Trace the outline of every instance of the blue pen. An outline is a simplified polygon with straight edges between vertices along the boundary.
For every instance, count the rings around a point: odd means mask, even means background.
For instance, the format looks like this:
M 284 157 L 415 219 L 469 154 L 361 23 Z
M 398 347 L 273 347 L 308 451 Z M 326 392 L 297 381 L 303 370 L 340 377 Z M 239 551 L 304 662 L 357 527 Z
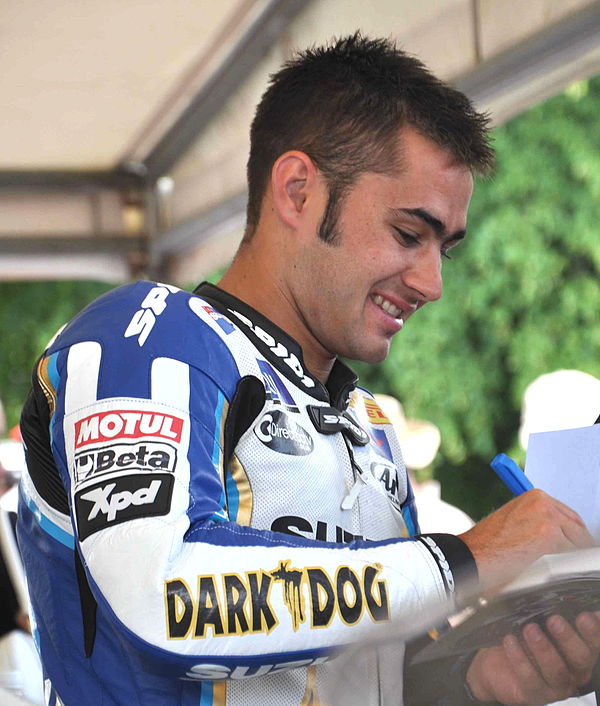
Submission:
M 516 496 L 530 490 L 534 487 L 523 471 L 514 460 L 505 454 L 501 453 L 494 457 L 490 464 L 492 468 L 512 493 Z

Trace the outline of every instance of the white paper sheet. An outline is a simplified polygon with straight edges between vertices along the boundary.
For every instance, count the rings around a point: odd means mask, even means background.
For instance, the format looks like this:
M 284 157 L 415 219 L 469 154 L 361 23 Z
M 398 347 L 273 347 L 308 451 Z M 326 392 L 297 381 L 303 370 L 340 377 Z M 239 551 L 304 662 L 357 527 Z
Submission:
M 542 489 L 571 507 L 579 513 L 586 523 L 592 535 L 600 542 L 600 424 L 587 427 L 559 431 L 534 433 L 530 435 L 528 444 L 525 471 L 534 486 Z

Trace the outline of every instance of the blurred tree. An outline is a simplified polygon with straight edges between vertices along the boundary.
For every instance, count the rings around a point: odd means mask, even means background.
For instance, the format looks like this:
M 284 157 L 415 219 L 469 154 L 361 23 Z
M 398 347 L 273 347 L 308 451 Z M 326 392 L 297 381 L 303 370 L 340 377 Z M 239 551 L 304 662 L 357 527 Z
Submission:
M 32 366 L 56 331 L 84 306 L 111 287 L 105 283 L 85 281 L 62 281 L 58 282 L 0 282 L 0 329 L 2 333 L 2 344 L 0 348 L 0 395 L 5 405 L 9 429 L 18 422 L 21 406 L 29 388 Z
M 576 368 L 600 377 L 600 120 L 600 77 L 579 84 L 494 131 L 498 165 L 491 180 L 477 184 L 469 217 L 469 238 L 451 253 L 453 261 L 444 263 L 444 295 L 441 301 L 417 314 L 395 340 L 389 358 L 377 367 L 358 366 L 362 381 L 373 391 L 392 393 L 401 399 L 410 415 L 430 419 L 440 427 L 443 442 L 433 473 L 442 483 L 444 497 L 478 518 L 510 497 L 489 468 L 489 461 L 497 452 L 505 451 L 524 461 L 517 439 L 522 394 L 527 384 L 540 374 L 561 368 Z

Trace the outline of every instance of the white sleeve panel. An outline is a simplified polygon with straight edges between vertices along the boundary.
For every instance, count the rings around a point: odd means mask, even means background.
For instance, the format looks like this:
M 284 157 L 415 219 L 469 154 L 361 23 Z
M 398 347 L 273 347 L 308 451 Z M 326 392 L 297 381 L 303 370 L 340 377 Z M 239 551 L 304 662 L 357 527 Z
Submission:
M 197 656 L 261 655 L 318 650 L 385 633 L 392 620 L 405 628 L 405 635 L 415 631 L 415 621 L 448 601 L 438 564 L 421 541 L 395 542 L 329 546 L 314 541 L 217 521 L 220 488 L 218 404 L 208 411 L 205 420 L 189 419 L 190 373 L 186 364 L 162 358 L 153 362 L 152 399 L 112 398 L 92 401 L 93 378 L 98 376 L 100 348 L 81 343 L 70 350 L 64 423 L 65 446 L 71 480 L 71 494 L 83 556 L 100 601 L 109 606 L 123 626 L 149 644 L 180 655 Z M 202 392 L 208 397 L 223 398 L 216 388 Z M 89 392 L 79 393 L 83 378 Z M 190 512 L 196 520 L 190 525 Z

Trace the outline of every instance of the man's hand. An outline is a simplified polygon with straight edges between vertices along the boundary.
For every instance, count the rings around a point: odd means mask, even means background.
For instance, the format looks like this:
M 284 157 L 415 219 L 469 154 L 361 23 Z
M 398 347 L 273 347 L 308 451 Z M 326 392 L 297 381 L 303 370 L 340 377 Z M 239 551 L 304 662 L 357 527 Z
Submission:
M 593 546 L 595 542 L 579 515 L 567 506 L 538 489 L 533 489 L 513 499 L 460 536 L 470 549 L 476 561 L 481 587 L 484 592 L 497 588 L 511 580 L 536 559 L 546 554 L 559 553 Z
M 483 649 L 478 652 L 468 670 L 466 680 L 474 696 L 481 701 L 496 701 L 510 706 L 539 705 L 561 700 L 573 695 L 578 687 L 585 685 L 590 679 L 592 669 L 600 653 L 600 623 L 599 614 L 586 612 L 579 615 L 575 622 L 575 628 L 560 616 L 551 616 L 546 623 L 546 633 L 533 623 L 526 625 L 522 632 L 521 641 L 511 635 L 505 637 L 502 646 Z

